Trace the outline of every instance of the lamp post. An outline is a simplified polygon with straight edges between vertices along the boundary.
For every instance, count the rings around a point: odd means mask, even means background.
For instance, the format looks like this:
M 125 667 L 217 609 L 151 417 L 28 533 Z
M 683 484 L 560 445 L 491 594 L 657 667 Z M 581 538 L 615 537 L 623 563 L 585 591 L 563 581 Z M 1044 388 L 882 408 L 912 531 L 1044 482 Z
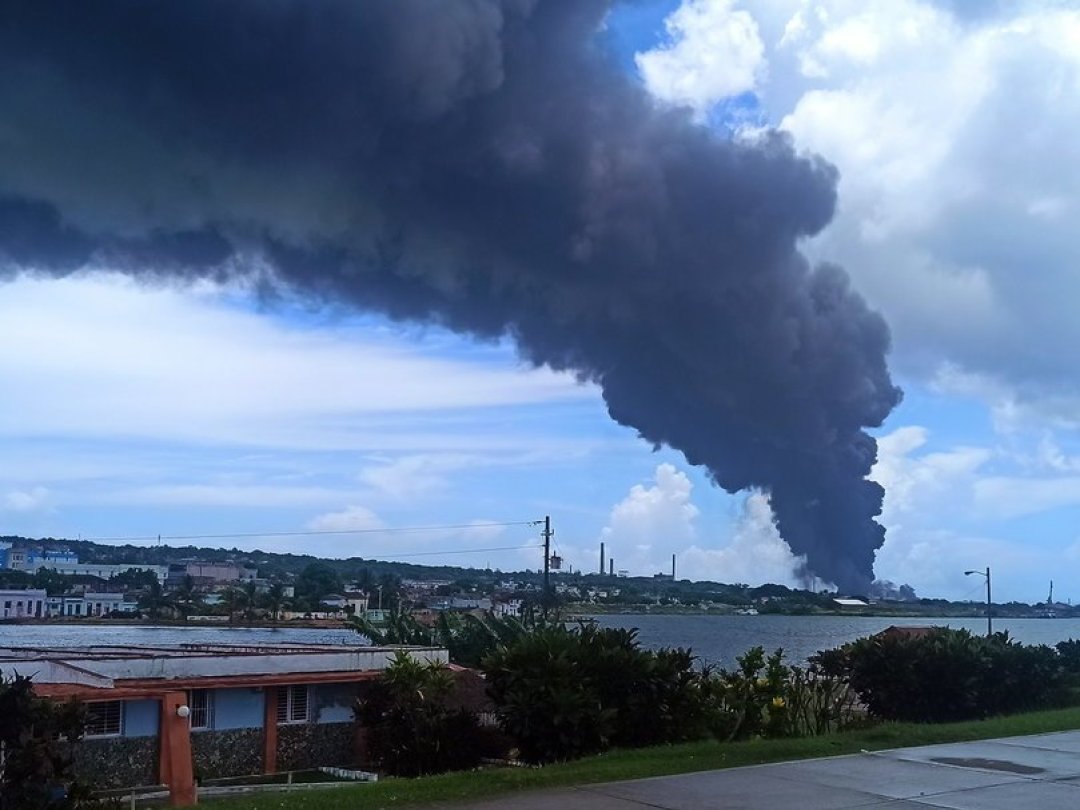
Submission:
M 992 635 L 992 611 L 991 588 L 991 571 L 988 565 L 985 571 L 973 570 L 964 571 L 965 575 L 977 574 L 985 577 L 986 583 L 986 599 L 987 633 L 988 637 Z

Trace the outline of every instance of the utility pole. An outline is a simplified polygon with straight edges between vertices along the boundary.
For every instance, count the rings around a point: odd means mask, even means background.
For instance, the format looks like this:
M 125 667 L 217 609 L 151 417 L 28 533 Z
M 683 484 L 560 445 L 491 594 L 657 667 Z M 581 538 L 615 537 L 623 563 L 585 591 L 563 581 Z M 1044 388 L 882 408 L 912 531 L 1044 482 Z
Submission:
M 544 542 L 544 561 L 543 584 L 543 611 L 545 618 L 547 617 L 550 599 L 550 541 L 553 534 L 550 523 L 550 516 L 545 516 L 544 523 L 544 528 L 542 535 Z

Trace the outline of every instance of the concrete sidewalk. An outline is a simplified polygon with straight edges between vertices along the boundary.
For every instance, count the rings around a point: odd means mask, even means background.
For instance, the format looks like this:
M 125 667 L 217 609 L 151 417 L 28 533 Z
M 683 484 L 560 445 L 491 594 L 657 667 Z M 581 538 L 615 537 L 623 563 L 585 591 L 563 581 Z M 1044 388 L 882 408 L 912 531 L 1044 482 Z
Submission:
M 513 795 L 460 806 L 485 810 L 539 810 L 546 807 L 573 810 L 637 810 L 644 807 L 666 810 L 698 810 L 709 807 L 730 810 L 838 810 L 849 808 L 1011 810 L 1080 808 L 1080 730 L 1050 734 L 901 749 L 816 760 L 808 760 Z

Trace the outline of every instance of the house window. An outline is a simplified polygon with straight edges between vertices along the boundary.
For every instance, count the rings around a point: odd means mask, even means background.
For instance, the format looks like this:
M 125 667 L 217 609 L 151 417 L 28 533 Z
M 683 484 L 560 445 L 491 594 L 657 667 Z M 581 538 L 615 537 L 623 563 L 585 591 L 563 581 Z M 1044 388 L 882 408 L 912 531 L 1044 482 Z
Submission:
M 188 696 L 190 728 L 194 730 L 205 730 L 213 728 L 213 695 L 210 690 L 200 689 L 191 691 Z
M 122 731 L 122 701 L 87 703 L 87 721 L 85 733 L 87 737 L 118 736 Z
M 308 685 L 290 685 L 278 687 L 277 720 L 278 724 L 305 723 L 308 719 Z

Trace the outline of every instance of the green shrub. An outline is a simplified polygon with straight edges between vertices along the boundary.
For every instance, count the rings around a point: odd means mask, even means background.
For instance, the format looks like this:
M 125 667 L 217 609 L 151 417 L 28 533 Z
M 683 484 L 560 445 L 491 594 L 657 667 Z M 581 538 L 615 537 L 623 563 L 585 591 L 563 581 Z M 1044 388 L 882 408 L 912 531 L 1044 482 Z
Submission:
M 788 686 L 787 709 L 787 730 L 789 736 L 815 736 L 830 733 L 848 727 L 865 716 L 858 707 L 858 698 L 845 678 L 830 673 L 820 668 L 812 666 L 806 669 L 792 666 Z
M 843 648 L 843 658 L 833 658 L 832 665 L 841 667 L 871 715 L 884 719 L 919 722 L 949 722 L 1047 707 L 1059 702 L 1063 686 L 1063 672 L 1059 656 L 1050 646 L 1021 646 L 1003 633 L 988 637 L 974 636 L 965 630 L 938 628 L 923 636 L 882 635 L 857 640 Z
M 517 742 L 521 758 L 530 762 L 548 762 L 575 758 L 614 746 L 641 746 L 702 737 L 708 730 L 708 715 L 702 674 L 693 668 L 693 656 L 686 650 L 643 651 L 638 644 L 635 631 L 587 626 L 573 629 L 551 625 L 526 634 L 483 659 L 491 693 L 504 728 Z
M 849 724 L 854 714 L 855 698 L 844 678 L 836 672 L 829 673 L 816 666 L 808 669 L 783 664 L 783 651 L 779 649 L 767 657 L 760 645 L 737 658 L 738 667 L 733 671 L 721 670 L 712 676 L 713 734 L 721 739 L 743 739 L 754 737 L 810 736 L 827 733 Z
M 3 752 L 3 764 L 0 768 L 0 810 L 61 810 L 91 806 L 88 791 L 74 780 L 70 773 L 70 744 L 60 743 L 61 737 L 73 743 L 81 738 L 85 725 L 85 710 L 74 702 L 62 704 L 34 695 L 30 678 L 16 675 L 9 680 L 0 680 L 0 748 Z
M 390 665 L 378 680 L 370 684 L 357 706 L 357 716 L 367 730 L 371 758 L 384 772 L 400 776 L 416 776 L 475 767 L 486 753 L 486 736 L 475 715 L 463 710 L 448 709 L 447 701 L 454 688 L 453 675 L 446 666 L 433 662 L 425 664 L 415 660 L 403 651 L 398 651 Z
M 1080 676 L 1080 641 L 1074 639 L 1069 639 L 1058 643 L 1056 647 L 1063 670 L 1068 674 L 1072 676 Z
M 489 682 L 489 693 L 495 702 L 503 728 L 517 742 L 521 759 L 530 762 L 544 762 L 572 759 L 607 748 L 614 725 L 614 710 L 603 707 L 595 679 L 581 659 L 579 637 L 573 632 L 561 627 L 550 627 L 528 634 L 509 646 L 496 651 L 484 659 L 483 666 Z

